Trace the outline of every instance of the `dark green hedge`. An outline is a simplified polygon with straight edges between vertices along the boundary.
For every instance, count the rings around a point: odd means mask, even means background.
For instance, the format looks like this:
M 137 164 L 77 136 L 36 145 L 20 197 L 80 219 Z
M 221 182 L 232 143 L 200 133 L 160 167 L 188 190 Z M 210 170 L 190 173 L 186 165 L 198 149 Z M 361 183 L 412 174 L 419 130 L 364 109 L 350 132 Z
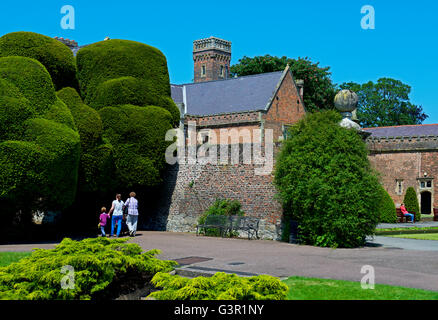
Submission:
M 76 193 L 80 152 L 80 143 L 79 134 L 75 131 L 62 124 L 46 119 L 37 118 L 25 121 L 26 130 L 24 136 L 24 141 L 34 142 L 43 148 L 48 151 L 49 157 L 45 164 L 45 174 L 42 187 L 41 185 L 42 190 L 46 190 L 45 200 L 47 208 L 53 208 L 62 209 L 73 203 Z
M 56 40 L 47 36 L 31 32 L 13 32 L 0 37 L 0 57 L 13 56 L 21 56 L 35 59 L 42 63 L 48 71 L 57 90 L 67 86 L 77 87 L 76 72 L 76 67 L 74 57 L 72 52 L 67 46 Z
M 96 102 L 95 100 L 98 93 L 98 87 L 107 81 L 124 77 L 133 77 L 140 80 L 148 82 L 150 94 L 157 96 L 170 96 L 170 90 L 169 77 L 167 67 L 167 62 L 165 56 L 156 48 L 137 42 L 125 40 L 109 40 L 96 43 L 83 48 L 78 52 L 77 57 L 78 78 L 82 96 L 87 104 L 94 107 Z
M 381 200 L 379 204 L 380 223 L 396 223 L 397 221 L 396 207 L 392 199 L 386 190 L 382 187 L 381 188 Z
M 102 142 L 102 131 L 103 133 L 102 122 L 99 114 L 97 111 L 83 103 L 81 98 L 75 89 L 71 88 L 65 88 L 57 92 L 57 96 L 65 103 L 70 110 L 73 116 L 75 124 L 79 132 L 81 139 L 81 146 L 83 151 L 87 152 L 93 149 Z
M 76 131 L 77 129 L 72 114 L 70 110 L 62 100 L 58 98 L 54 104 L 50 106 L 46 113 L 44 114 L 44 118 L 49 120 L 53 120 L 58 123 L 61 123 L 72 129 Z
M 403 201 L 408 212 L 414 212 L 416 213 L 415 217 L 415 221 L 420 221 L 421 219 L 421 213 L 419 207 L 418 199 L 417 194 L 414 188 L 412 187 L 408 187 Z
M 150 186 L 155 185 L 161 181 L 160 172 L 164 169 L 165 163 L 165 151 L 169 144 L 165 139 L 166 131 L 172 128 L 172 121 L 170 113 L 162 108 L 153 106 L 145 107 L 141 107 L 130 105 L 123 105 L 125 106 L 103 108 L 99 111 L 102 118 L 104 130 L 104 135 L 114 147 L 115 161 L 118 175 L 119 183 L 127 187 L 138 185 Z
M 14 84 L 25 98 L 27 98 L 31 105 L 37 113 L 42 114 L 46 112 L 50 106 L 56 102 L 56 96 L 53 84 L 49 74 L 42 64 L 35 60 L 30 58 L 12 56 L 0 58 L 0 78 L 5 79 Z
M 34 142 L 16 141 L 2 141 L 0 145 L 0 198 L 6 198 L 15 202 L 23 203 L 24 202 L 30 202 L 36 197 L 45 195 L 43 190 L 40 189 L 44 187 L 43 183 L 47 168 L 46 166 L 50 159 L 50 155 L 48 151 Z
M 35 110 L 31 107 L 29 102 L 12 83 L 0 78 L 0 141 L 5 140 L 12 140 L 19 139 L 23 131 L 22 123 L 26 120 L 35 116 Z

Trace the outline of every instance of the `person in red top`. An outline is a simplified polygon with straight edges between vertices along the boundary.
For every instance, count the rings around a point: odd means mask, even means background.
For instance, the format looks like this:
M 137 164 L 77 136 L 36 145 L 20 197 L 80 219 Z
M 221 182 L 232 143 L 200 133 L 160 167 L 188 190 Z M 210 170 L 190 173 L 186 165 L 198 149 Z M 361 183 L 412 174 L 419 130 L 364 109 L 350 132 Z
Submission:
M 401 211 L 404 216 L 407 216 L 411 218 L 411 223 L 415 222 L 414 221 L 414 215 L 408 212 L 403 202 L 400 207 Z

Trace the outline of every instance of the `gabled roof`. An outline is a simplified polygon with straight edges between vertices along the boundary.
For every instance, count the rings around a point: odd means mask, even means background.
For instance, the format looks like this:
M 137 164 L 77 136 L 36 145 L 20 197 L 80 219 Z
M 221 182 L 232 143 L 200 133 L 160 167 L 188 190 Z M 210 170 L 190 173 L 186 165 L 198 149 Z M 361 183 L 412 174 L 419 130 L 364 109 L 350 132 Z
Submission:
M 438 136 L 438 124 L 425 124 L 421 125 L 410 125 L 394 126 L 386 127 L 364 128 L 364 130 L 372 133 L 371 138 L 376 137 L 396 137 L 419 136 Z
M 266 73 L 223 80 L 193 83 L 180 85 L 171 85 L 171 95 L 175 103 L 184 103 L 187 114 L 200 116 L 207 115 L 253 111 L 259 111 L 267 109 L 281 82 L 286 72 L 290 72 L 288 67 L 285 71 Z

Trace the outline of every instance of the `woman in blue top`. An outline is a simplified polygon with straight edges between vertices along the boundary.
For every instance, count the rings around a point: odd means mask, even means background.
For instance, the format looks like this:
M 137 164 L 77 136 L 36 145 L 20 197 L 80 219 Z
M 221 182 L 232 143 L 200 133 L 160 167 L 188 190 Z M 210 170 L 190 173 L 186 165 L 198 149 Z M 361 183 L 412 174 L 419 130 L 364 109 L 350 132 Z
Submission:
M 109 212 L 110 217 L 112 213 L 111 229 L 110 236 L 111 237 L 112 237 L 114 233 L 114 229 L 116 222 L 117 224 L 117 237 L 121 236 L 120 235 L 122 225 L 123 209 L 124 203 L 121 199 L 121 194 L 117 194 L 116 196 L 116 200 L 112 201 L 112 206 Z

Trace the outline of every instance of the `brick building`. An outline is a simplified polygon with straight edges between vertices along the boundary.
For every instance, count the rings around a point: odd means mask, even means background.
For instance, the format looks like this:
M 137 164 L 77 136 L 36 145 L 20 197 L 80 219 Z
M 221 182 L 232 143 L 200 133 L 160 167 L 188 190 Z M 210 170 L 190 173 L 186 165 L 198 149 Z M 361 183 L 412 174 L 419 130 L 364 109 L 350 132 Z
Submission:
M 168 181 L 170 195 L 168 199 L 169 204 L 168 212 L 159 216 L 168 218 L 160 223 L 167 225 L 165 229 L 171 231 L 194 231 L 199 216 L 218 198 L 235 199 L 239 200 L 246 215 L 254 216 L 261 219 L 260 234 L 262 238 L 279 239 L 281 231 L 282 208 L 276 197 L 277 192 L 273 183 L 273 173 L 258 175 L 254 173 L 259 164 L 255 161 L 246 163 L 243 154 L 246 147 L 255 149 L 257 144 L 264 151 L 265 136 L 269 134 L 275 143 L 281 141 L 284 137 L 288 126 L 297 122 L 305 115 L 302 82 L 295 80 L 288 65 L 283 71 L 233 78 L 229 78 L 229 70 L 231 55 L 231 42 L 212 37 L 205 39 L 194 41 L 193 53 L 194 67 L 194 83 L 171 85 L 172 98 L 179 107 L 182 115 L 181 126 L 184 130 L 188 145 L 195 144 L 227 145 L 231 149 L 237 146 L 239 153 L 238 161 L 230 160 L 223 164 L 180 163 L 169 170 L 172 182 Z M 189 123 L 196 124 L 197 136 L 194 142 L 188 137 Z
M 412 186 L 416 190 L 420 207 L 421 214 L 431 214 L 434 207 L 438 208 L 438 188 L 436 180 L 438 176 L 438 124 L 431 124 L 429 125 L 411 125 L 388 127 L 371 128 L 363 129 L 373 134 L 366 140 L 370 151 L 369 159 L 373 165 L 381 175 L 381 182 L 398 207 L 402 202 L 407 188 Z
M 303 101 L 303 82 L 294 78 L 289 66 L 283 71 L 234 78 L 230 78 L 231 42 L 213 37 L 193 42 L 194 82 L 180 85 L 171 84 L 172 98 L 181 111 L 180 127 L 184 129 L 187 145 L 218 144 L 228 144 L 230 150 L 236 145 L 240 153 L 236 162 L 230 159 L 227 163 L 206 164 L 182 162 L 169 167 L 162 190 L 157 197 L 157 206 L 146 213 L 150 218 L 145 226 L 154 230 L 185 231 L 194 231 L 199 216 L 218 198 L 236 199 L 240 201 L 246 214 L 260 218 L 261 222 L 259 235 L 266 239 L 280 239 L 282 224 L 282 210 L 273 181 L 273 173 L 261 175 L 253 173 L 261 165 L 257 162 L 245 163 L 243 153 L 247 146 L 254 149 L 258 143 L 262 152 L 265 134 L 270 130 L 275 143 L 274 154 L 278 151 L 279 143 L 285 136 L 288 127 L 301 119 L 306 113 Z M 422 214 L 430 214 L 434 207 L 438 207 L 438 187 L 435 180 L 438 176 L 438 124 L 371 128 L 363 129 L 371 134 L 366 140 L 370 152 L 369 159 L 381 176 L 382 183 L 398 207 L 402 202 L 407 188 L 411 186 L 416 190 Z M 75 55 L 81 47 L 72 40 L 57 38 L 71 48 Z M 238 140 L 220 139 L 222 130 L 233 130 Z M 189 124 L 195 124 L 197 132 L 194 141 L 188 138 Z M 245 140 L 250 132 L 249 141 Z

